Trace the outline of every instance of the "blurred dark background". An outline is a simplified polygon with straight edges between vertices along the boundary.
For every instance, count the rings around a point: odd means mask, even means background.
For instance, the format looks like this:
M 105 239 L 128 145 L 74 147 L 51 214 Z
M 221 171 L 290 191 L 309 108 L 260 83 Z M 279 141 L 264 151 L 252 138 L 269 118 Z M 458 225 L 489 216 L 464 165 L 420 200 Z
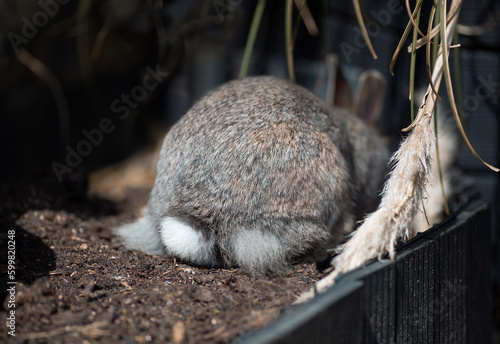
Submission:
M 149 144 L 179 118 L 202 95 L 226 81 L 237 77 L 256 1 L 230 0 L 186 0 L 168 1 L 146 0 L 40 0 L 0 0 L 0 144 L 3 160 L 0 164 L 0 176 L 5 180 L 41 174 L 50 174 L 65 180 L 76 174 L 84 176 L 102 167 L 126 158 L 139 147 Z M 401 137 L 400 129 L 410 123 L 408 93 L 410 54 L 402 52 L 394 68 L 395 76 L 389 74 L 390 59 L 408 21 L 404 1 L 394 0 L 360 1 L 363 12 L 378 59 L 373 59 L 361 38 L 351 0 L 307 2 L 319 31 L 317 36 L 311 36 L 302 21 L 293 21 L 298 27 L 294 53 L 297 81 L 321 95 L 321 81 L 325 74 L 325 57 L 335 52 L 353 86 L 360 71 L 370 68 L 379 69 L 388 79 L 388 90 L 381 130 L 383 134 L 397 138 Z M 500 165 L 499 138 L 500 28 L 482 25 L 480 36 L 462 36 L 460 52 L 461 90 L 469 138 L 480 155 L 488 162 L 496 166 Z M 249 75 L 270 74 L 287 77 L 284 32 L 284 1 L 267 1 L 251 61 Z M 459 165 L 474 178 L 484 198 L 492 203 L 492 238 L 495 266 L 500 266 L 499 242 L 500 177 L 482 165 L 464 148 L 460 150 Z M 462 12 L 460 23 L 473 26 L 497 22 L 500 2 L 466 0 Z M 422 54 L 418 58 L 419 84 L 427 82 Z M 500 278 L 495 268 L 494 280 L 498 285 Z M 423 18 L 421 24 L 425 32 L 427 24 Z M 429 13 L 428 0 L 423 14 Z

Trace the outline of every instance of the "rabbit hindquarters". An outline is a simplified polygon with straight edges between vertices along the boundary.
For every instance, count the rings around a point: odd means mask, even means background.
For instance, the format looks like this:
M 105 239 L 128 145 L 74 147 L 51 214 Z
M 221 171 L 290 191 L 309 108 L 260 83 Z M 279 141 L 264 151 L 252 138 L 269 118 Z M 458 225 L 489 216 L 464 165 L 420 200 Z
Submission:
M 158 160 L 156 181 L 149 200 L 146 218 L 152 232 L 158 233 L 155 244 L 149 243 L 138 234 L 131 235 L 119 230 L 127 246 L 148 252 L 148 248 L 162 246 L 165 254 L 175 256 L 193 264 L 209 266 L 239 266 L 250 272 L 275 272 L 284 270 L 293 259 L 306 253 L 339 243 L 345 234 L 353 230 L 356 191 L 354 167 L 355 163 L 345 116 L 336 116 L 333 109 L 301 87 L 274 77 L 255 77 L 227 83 L 198 102 L 167 134 Z

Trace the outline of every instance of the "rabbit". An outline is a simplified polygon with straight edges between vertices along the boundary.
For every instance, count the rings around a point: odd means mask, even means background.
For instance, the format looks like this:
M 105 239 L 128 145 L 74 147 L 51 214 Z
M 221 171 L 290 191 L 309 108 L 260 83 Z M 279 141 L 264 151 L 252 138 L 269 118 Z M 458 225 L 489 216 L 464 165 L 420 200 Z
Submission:
M 114 230 L 126 247 L 148 253 L 173 256 L 193 265 L 209 267 L 239 267 L 252 274 L 280 273 L 288 269 L 290 264 L 306 254 L 338 245 L 354 228 L 365 212 L 376 207 L 379 189 L 386 173 L 389 152 L 379 134 L 351 111 L 354 107 L 367 119 L 377 118 L 385 87 L 379 75 L 366 75 L 359 88 L 357 104 L 342 108 L 330 106 L 301 86 L 280 78 L 271 76 L 257 76 L 228 82 L 199 100 L 167 133 L 158 157 L 156 177 L 144 218 Z M 343 86 L 336 89 L 336 93 L 347 92 Z

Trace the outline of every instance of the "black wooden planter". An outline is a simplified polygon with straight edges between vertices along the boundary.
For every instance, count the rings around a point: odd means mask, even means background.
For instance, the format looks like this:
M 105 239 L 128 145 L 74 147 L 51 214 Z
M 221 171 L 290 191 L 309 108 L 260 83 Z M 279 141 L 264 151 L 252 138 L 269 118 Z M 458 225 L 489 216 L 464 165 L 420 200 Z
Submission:
M 362 268 L 341 276 L 335 285 L 306 304 L 290 308 L 280 319 L 261 331 L 244 337 L 243 343 L 402 343 L 491 343 L 490 230 L 490 214 L 488 206 L 482 199 L 471 200 L 457 212 L 439 225 L 418 236 L 399 249 L 395 261 L 385 260 L 373 262 Z

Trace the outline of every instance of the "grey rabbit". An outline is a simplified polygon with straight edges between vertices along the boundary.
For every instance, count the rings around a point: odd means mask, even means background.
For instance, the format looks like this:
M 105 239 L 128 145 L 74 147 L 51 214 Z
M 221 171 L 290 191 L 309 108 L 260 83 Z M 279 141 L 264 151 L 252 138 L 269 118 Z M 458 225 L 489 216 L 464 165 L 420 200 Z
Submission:
M 384 143 L 376 132 L 359 118 L 343 108 L 331 107 L 304 88 L 286 80 L 270 76 L 259 76 L 229 82 L 202 98 L 173 126 L 166 136 L 158 158 L 156 179 L 144 218 L 115 230 L 128 248 L 140 250 L 150 254 L 163 254 L 180 258 L 184 262 L 207 267 L 240 267 L 251 273 L 284 272 L 298 257 L 339 244 L 355 227 L 355 222 L 376 205 L 379 189 L 386 173 L 389 153 Z M 378 117 L 372 112 L 379 112 L 381 96 L 372 96 L 384 87 L 368 74 L 360 87 L 355 107 L 367 118 Z M 345 92 L 346 88 L 337 86 L 336 94 Z

